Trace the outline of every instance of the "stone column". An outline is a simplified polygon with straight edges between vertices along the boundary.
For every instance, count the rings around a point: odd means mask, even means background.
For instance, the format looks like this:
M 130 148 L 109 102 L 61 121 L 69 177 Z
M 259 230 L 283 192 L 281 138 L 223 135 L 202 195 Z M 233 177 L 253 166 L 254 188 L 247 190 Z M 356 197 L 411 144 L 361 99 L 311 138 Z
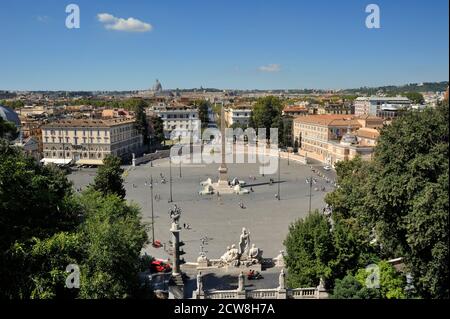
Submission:
M 172 268 L 171 285 L 169 285 L 169 299 L 185 299 L 184 290 L 184 283 L 181 272 L 180 267 L 180 256 L 179 252 L 180 234 L 180 228 L 177 223 L 173 222 L 170 230 L 172 234 L 173 263 Z
M 172 234 L 173 252 L 173 267 L 172 272 L 173 276 L 179 275 L 181 273 L 180 268 L 179 244 L 180 238 L 180 228 L 178 224 L 172 222 L 172 226 L 170 230 Z

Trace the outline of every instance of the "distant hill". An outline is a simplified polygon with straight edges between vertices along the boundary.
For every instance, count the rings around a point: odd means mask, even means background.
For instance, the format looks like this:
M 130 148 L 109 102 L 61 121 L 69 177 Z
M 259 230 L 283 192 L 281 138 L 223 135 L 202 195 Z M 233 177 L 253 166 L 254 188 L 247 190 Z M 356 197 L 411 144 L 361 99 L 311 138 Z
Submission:
M 414 83 L 401 86 L 386 86 L 370 88 L 366 87 L 362 87 L 357 89 L 349 89 L 343 91 L 350 94 L 364 94 L 368 95 L 375 94 L 381 92 L 387 94 L 400 94 L 406 92 L 435 92 L 439 91 L 441 92 L 446 91 L 449 84 L 448 80 L 441 82 L 433 82 L 427 83 L 427 82 L 419 84 L 418 83 Z

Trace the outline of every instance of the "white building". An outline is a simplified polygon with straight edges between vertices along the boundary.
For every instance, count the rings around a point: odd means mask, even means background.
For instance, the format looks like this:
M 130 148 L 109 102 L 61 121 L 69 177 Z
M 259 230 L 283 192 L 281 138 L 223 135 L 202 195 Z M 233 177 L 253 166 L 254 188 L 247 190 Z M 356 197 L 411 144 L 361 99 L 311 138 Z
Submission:
M 397 113 L 400 111 L 408 109 L 411 107 L 411 102 L 408 98 L 399 96 L 397 97 L 384 97 L 372 96 L 370 97 L 359 97 L 355 100 L 354 104 L 355 108 L 355 115 L 358 116 L 366 115 L 377 116 L 384 118 L 389 117 L 396 117 Z
M 108 155 L 112 155 L 120 157 L 124 159 L 131 158 L 132 154 L 140 152 L 142 148 L 143 139 L 136 127 L 136 123 L 134 119 L 83 120 L 79 119 L 71 119 L 52 122 L 42 127 L 43 146 L 44 156 L 43 163 L 67 164 L 71 163 L 81 165 L 102 165 L 104 158 Z
M 199 121 L 199 117 L 198 110 L 194 107 L 192 107 L 181 104 L 168 105 L 164 103 L 160 103 L 151 107 L 149 112 L 152 112 L 158 116 L 163 120 L 164 136 L 165 134 L 166 139 L 175 139 L 181 136 L 182 138 L 190 135 L 193 131 L 198 129 Z
M 248 105 L 238 105 L 236 106 L 232 106 L 226 109 L 225 112 L 225 119 L 227 126 L 231 127 L 234 123 L 235 124 L 246 127 L 248 126 L 250 121 L 252 109 L 252 106 Z

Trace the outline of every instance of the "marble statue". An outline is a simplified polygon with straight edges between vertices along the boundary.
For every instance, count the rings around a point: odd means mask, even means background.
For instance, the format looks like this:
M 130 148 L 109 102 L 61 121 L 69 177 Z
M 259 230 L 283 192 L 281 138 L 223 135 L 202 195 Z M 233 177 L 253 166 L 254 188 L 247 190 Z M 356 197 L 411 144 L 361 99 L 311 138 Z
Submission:
M 242 256 L 246 255 L 248 253 L 250 245 L 250 234 L 247 230 L 246 228 L 243 228 L 240 236 L 239 245 L 239 254 Z
M 203 291 L 202 279 L 202 275 L 200 271 L 197 275 L 197 292 L 200 293 Z
M 235 264 L 238 260 L 239 254 L 238 250 L 234 244 L 230 247 L 230 246 L 227 247 L 227 251 L 220 257 L 220 260 L 226 264 Z
M 279 285 L 278 289 L 282 290 L 285 289 L 286 289 L 285 278 L 285 276 L 284 269 L 282 269 L 279 276 Z
M 241 272 L 238 277 L 238 286 L 237 290 L 239 291 L 243 291 L 244 289 L 245 282 L 244 281 L 244 276 L 243 272 Z
M 220 260 L 221 260 L 227 263 L 228 262 L 231 255 L 230 248 L 230 246 L 227 246 L 227 250 L 226 251 L 220 258 Z
M 177 225 L 179 224 L 179 220 L 181 216 L 181 210 L 175 203 L 174 207 L 170 208 L 169 211 L 169 215 L 172 220 L 172 224 L 173 223 Z
M 260 263 L 262 259 L 263 251 L 255 246 L 255 244 L 252 244 L 252 246 L 250 250 L 249 251 L 249 257 L 251 260 L 253 264 L 255 264 Z

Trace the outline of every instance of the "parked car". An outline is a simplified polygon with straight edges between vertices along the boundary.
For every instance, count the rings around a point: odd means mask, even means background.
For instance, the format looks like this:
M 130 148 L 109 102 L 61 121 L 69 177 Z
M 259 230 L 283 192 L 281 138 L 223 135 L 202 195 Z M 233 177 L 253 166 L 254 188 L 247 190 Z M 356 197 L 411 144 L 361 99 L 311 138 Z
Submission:
M 331 167 L 327 165 L 328 166 L 324 166 L 323 169 L 326 171 L 330 171 L 332 168 Z

